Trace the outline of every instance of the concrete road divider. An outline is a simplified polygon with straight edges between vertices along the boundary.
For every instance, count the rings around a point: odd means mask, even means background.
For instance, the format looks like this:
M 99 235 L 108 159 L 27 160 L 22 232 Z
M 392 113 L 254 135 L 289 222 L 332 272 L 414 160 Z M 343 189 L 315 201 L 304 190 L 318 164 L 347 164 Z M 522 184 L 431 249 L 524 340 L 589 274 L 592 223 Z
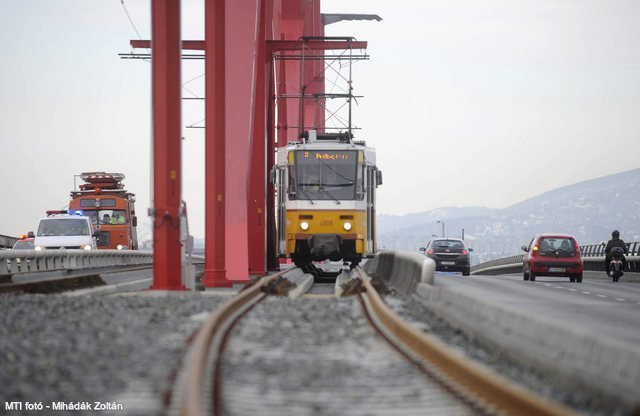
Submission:
M 519 361 L 529 363 L 597 394 L 604 393 L 631 406 L 640 406 L 640 400 L 637 394 L 640 383 L 640 349 L 636 346 L 613 340 L 525 313 L 518 310 L 502 306 L 460 292 L 455 289 L 423 284 L 417 286 L 417 294 L 422 303 L 451 324 L 484 343 L 495 346 Z
M 366 272 L 370 274 L 379 276 L 390 282 L 393 287 L 404 294 L 414 293 L 419 283 L 433 284 L 435 276 L 435 262 L 431 259 L 423 255 L 416 253 L 396 251 L 384 251 L 377 254 L 373 259 L 366 262 L 363 267 Z

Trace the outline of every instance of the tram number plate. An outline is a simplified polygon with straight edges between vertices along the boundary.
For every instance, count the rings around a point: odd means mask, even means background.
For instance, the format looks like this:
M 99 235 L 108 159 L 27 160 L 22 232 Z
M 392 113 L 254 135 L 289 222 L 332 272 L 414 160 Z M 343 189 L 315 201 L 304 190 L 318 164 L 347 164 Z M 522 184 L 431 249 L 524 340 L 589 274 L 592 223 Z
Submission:
M 550 267 L 549 270 L 549 272 L 565 272 L 566 270 L 566 268 L 556 267 Z
M 444 265 L 455 265 L 455 262 L 453 261 L 442 261 L 441 264 Z
M 333 221 L 331 220 L 321 220 L 320 222 L 319 220 L 319 225 L 322 226 L 333 226 Z

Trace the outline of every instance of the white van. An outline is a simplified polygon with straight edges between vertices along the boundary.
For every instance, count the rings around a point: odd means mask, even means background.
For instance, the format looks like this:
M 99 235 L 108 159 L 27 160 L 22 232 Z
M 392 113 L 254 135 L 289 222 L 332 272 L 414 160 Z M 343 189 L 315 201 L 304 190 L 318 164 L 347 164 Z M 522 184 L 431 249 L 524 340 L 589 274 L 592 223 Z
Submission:
M 36 233 L 34 244 L 36 250 L 55 249 L 83 249 L 87 250 L 96 249 L 96 244 L 90 219 L 77 213 L 65 211 L 47 211 L 48 216 L 41 219 Z

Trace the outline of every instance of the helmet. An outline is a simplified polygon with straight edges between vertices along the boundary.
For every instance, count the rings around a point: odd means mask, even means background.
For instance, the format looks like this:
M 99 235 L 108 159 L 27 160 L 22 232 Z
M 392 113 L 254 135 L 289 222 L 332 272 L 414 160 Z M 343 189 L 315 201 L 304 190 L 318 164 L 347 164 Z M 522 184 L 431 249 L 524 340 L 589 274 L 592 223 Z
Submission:
M 620 233 L 619 232 L 618 230 L 614 230 L 612 233 L 612 237 L 615 238 L 619 238 Z

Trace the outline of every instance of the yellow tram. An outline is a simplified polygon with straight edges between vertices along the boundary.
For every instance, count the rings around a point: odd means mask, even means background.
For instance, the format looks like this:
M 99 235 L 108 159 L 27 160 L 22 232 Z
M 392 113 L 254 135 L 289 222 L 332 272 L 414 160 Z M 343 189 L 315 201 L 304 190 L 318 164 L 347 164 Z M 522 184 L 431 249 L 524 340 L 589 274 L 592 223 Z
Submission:
M 313 261 L 331 260 L 349 262 L 353 268 L 364 258 L 376 252 L 376 231 L 375 226 L 376 188 L 383 183 L 381 172 L 376 166 L 375 150 L 360 141 L 354 141 L 350 133 L 318 133 L 310 131 L 305 133 L 301 142 L 292 142 L 277 151 L 276 162 L 271 177 L 276 187 L 277 199 L 277 250 L 280 257 L 291 258 L 299 267 L 307 267 Z

